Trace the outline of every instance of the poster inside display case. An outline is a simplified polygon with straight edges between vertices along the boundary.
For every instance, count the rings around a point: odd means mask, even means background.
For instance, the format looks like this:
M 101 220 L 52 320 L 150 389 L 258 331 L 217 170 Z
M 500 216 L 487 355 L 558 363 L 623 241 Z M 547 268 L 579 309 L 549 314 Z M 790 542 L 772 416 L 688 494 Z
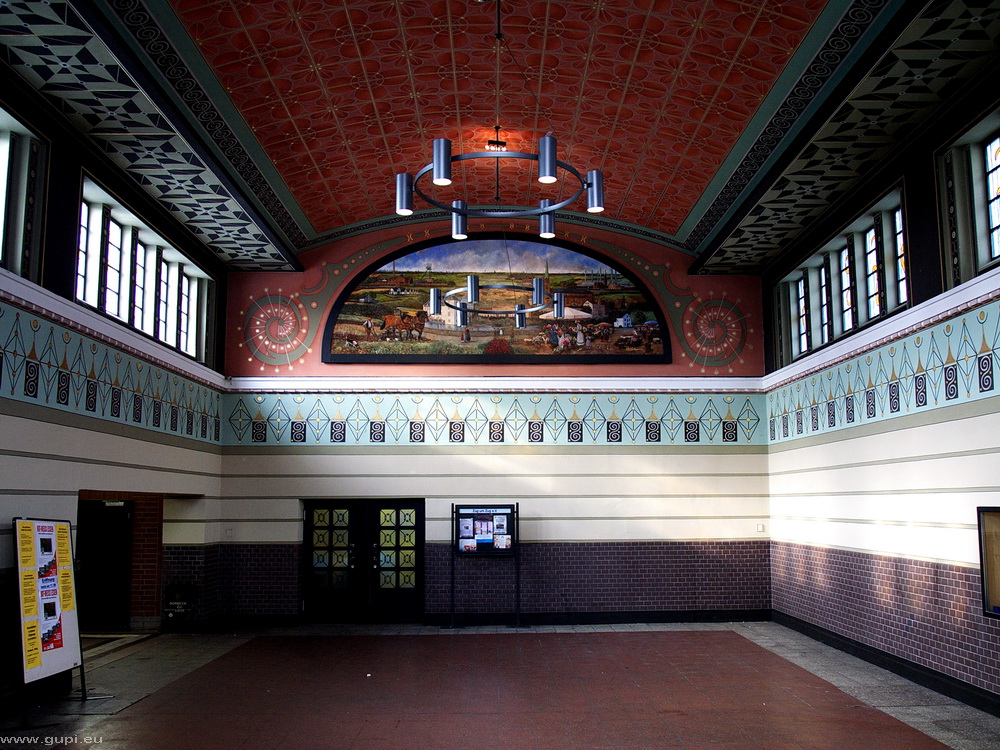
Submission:
M 77 617 L 70 521 L 50 520 L 17 517 L 13 519 L 16 551 L 23 674 L 25 684 L 81 666 L 82 660 Z
M 980 547 L 982 588 L 984 614 L 991 617 L 1000 618 L 1000 507 L 979 507 L 978 512 L 978 524 Z
M 453 506 L 455 550 L 457 554 L 474 555 L 513 555 L 517 542 L 517 504 L 497 506 Z

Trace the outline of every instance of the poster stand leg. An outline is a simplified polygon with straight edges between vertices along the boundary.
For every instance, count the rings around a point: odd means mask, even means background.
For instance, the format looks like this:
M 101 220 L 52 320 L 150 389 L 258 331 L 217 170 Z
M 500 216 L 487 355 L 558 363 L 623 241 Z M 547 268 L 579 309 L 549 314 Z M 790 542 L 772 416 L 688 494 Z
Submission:
M 450 553 L 450 618 L 448 628 L 455 629 L 455 589 L 456 547 L 457 541 L 455 536 L 456 532 L 454 523 L 452 523 Z M 452 503 L 452 518 L 455 518 L 455 505 Z
M 521 596 L 521 577 L 520 554 L 519 545 L 515 552 L 515 628 L 521 628 L 520 614 Z
M 81 660 L 79 668 L 80 689 L 81 693 L 81 700 L 86 701 L 88 698 L 87 692 L 85 664 L 83 655 L 82 644 L 81 645 Z
M 514 552 L 515 574 L 515 628 L 529 627 L 521 624 L 521 564 L 520 557 L 521 549 L 519 539 L 519 503 L 515 505 L 514 513 L 515 517 L 514 530 L 515 537 Z
M 90 694 L 87 687 L 85 666 L 82 649 L 81 650 L 81 662 L 79 666 L 80 692 L 79 701 L 84 702 L 90 700 L 108 699 L 116 697 L 112 694 Z

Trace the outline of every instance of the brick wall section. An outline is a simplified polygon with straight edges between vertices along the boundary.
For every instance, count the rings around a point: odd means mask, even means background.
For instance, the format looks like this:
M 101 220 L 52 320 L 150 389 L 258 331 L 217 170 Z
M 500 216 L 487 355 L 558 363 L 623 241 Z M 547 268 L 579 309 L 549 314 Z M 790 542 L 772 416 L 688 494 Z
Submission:
M 730 542 L 620 542 L 523 544 L 521 612 L 547 614 L 727 610 L 757 610 L 771 607 L 767 541 L 734 541 Z M 300 611 L 300 546 L 281 544 L 170 546 L 164 548 L 164 586 L 189 582 L 200 590 L 195 616 L 202 618 L 218 615 L 297 615 Z M 514 611 L 514 559 L 481 557 L 456 559 L 456 612 L 474 614 L 504 614 Z M 425 545 L 425 613 L 446 615 L 450 610 L 450 549 L 448 544 Z
M 164 604 L 172 587 L 181 585 L 193 587 L 195 594 L 193 617 L 197 619 L 213 618 L 221 613 L 219 585 L 219 545 L 170 545 L 163 548 L 163 576 Z
M 1000 621 L 982 615 L 980 575 L 978 569 L 885 556 L 772 542 L 773 609 L 993 692 L 1000 692 Z
M 521 612 L 529 613 L 633 612 L 766 609 L 770 607 L 769 543 L 765 541 L 710 541 L 706 542 L 616 542 L 524 544 L 521 549 Z M 515 565 L 512 558 L 464 557 L 456 559 L 456 613 L 512 613 L 514 606 Z M 426 613 L 439 614 L 450 612 L 450 550 L 448 544 L 428 544 L 426 548 Z
M 253 615 L 297 615 L 301 613 L 300 592 L 301 546 L 297 544 L 219 544 L 219 586 L 221 611 L 226 614 Z
M 140 494 L 132 496 L 134 500 L 131 602 L 131 618 L 159 617 L 162 610 L 161 591 L 161 560 L 163 517 L 163 498 L 159 495 Z

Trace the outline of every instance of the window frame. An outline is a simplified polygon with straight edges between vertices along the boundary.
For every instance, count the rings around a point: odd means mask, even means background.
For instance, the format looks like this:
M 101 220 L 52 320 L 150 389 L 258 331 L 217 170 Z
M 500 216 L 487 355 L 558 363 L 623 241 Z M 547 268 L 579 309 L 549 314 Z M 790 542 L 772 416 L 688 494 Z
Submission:
M 45 185 L 44 176 L 49 144 L 4 109 L 0 107 L 0 268 L 37 283 L 40 270 L 41 224 L 36 213 L 44 205 Z
M 775 320 L 778 331 L 777 341 L 784 342 L 780 348 L 784 365 L 816 351 L 883 319 L 908 306 L 909 294 L 906 267 L 905 215 L 901 188 L 896 188 L 858 216 L 779 282 L 779 300 L 786 311 Z M 803 322 L 800 294 L 805 291 L 807 320 Z
M 200 362 L 208 362 L 208 332 L 214 324 L 214 311 L 210 308 L 212 287 L 216 280 L 179 250 L 171 246 L 88 176 L 81 199 L 74 291 L 75 301 Z M 187 291 L 184 310 L 180 310 L 182 285 Z M 182 318 L 186 330 L 182 336 Z
M 992 201 L 989 192 L 987 151 L 992 144 L 1000 149 L 1000 109 L 996 109 L 985 116 L 939 154 L 939 207 L 942 217 L 942 246 L 945 250 L 945 266 L 951 269 L 945 280 L 947 288 L 953 288 L 1000 266 L 1000 244 L 994 249 L 989 214 L 991 202 L 1000 213 L 1000 198 Z

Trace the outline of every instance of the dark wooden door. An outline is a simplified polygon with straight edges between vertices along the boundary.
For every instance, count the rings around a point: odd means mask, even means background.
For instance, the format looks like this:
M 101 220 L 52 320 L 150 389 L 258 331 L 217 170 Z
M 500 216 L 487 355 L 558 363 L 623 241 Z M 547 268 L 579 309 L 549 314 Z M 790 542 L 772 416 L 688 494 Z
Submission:
M 305 612 L 310 619 L 332 622 L 418 622 L 423 613 L 424 500 L 346 500 L 342 501 L 310 501 L 306 503 L 304 528 Z
M 133 500 L 80 499 L 78 509 L 76 549 L 76 577 L 78 596 L 78 615 L 81 632 L 126 632 L 130 627 L 131 584 L 132 580 L 132 538 Z

